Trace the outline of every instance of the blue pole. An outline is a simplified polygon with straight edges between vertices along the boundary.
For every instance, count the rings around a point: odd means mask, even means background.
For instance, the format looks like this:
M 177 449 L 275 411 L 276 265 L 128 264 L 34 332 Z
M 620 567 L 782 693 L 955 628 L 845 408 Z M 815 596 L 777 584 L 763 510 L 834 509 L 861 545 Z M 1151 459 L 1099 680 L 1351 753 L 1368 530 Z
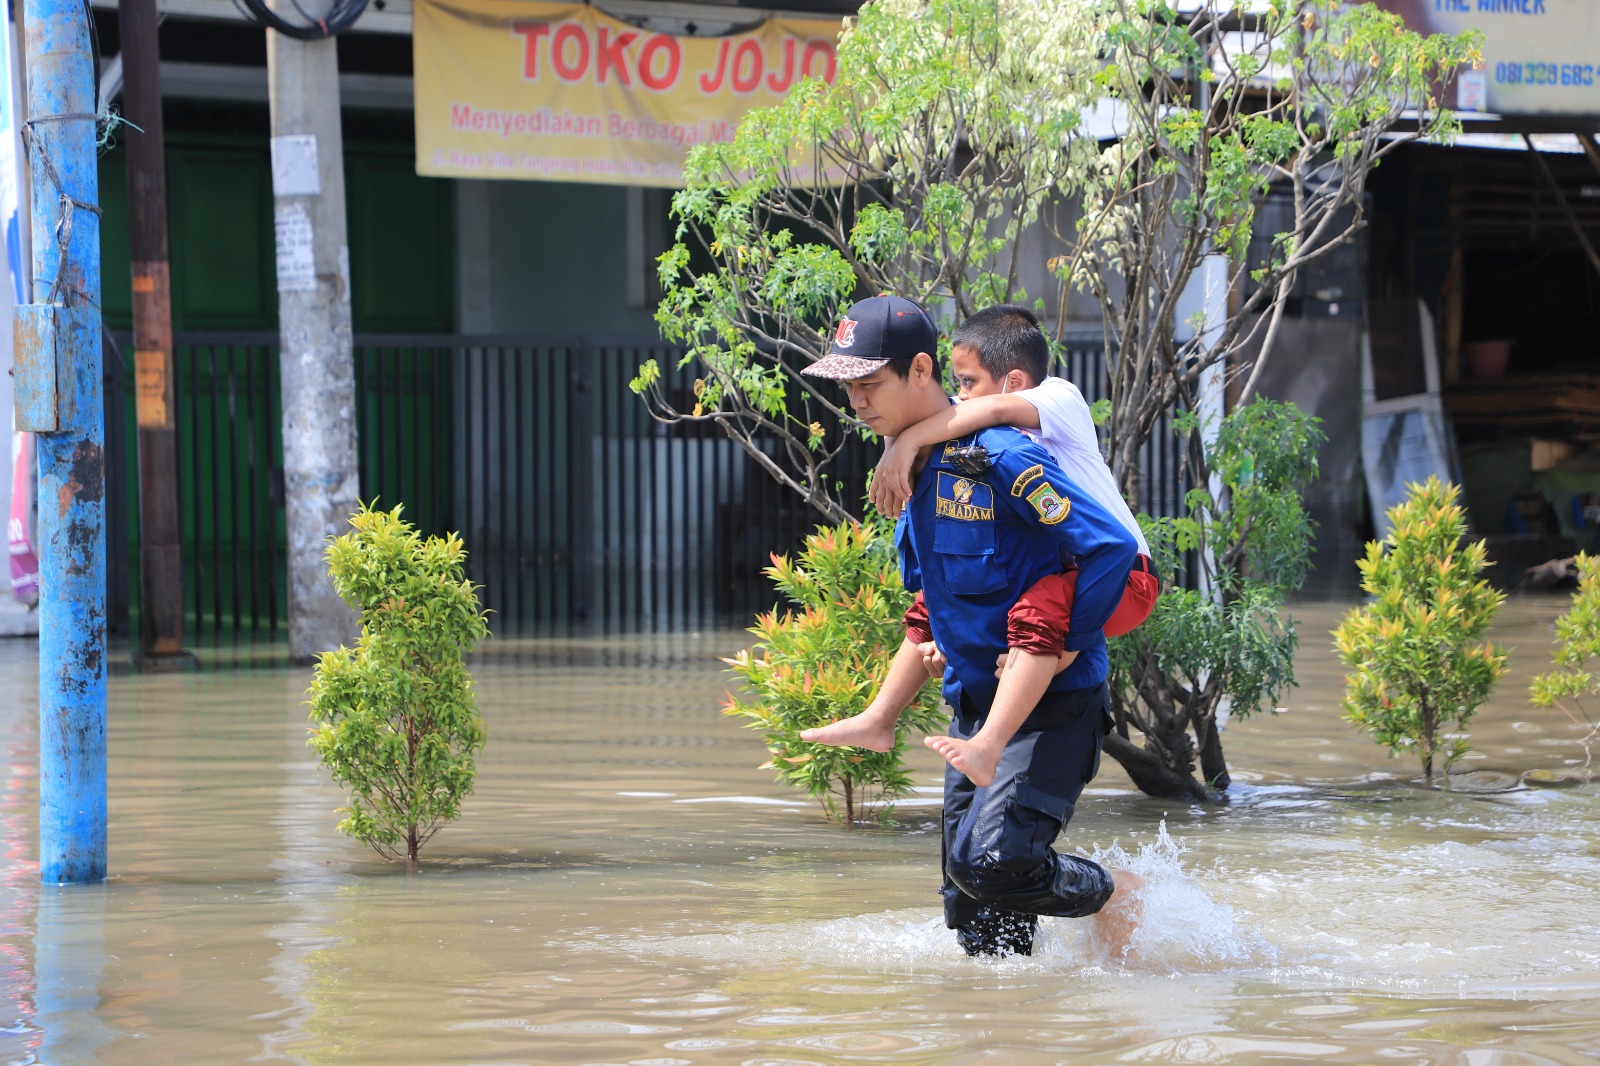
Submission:
M 39 435 L 40 642 L 40 878 L 47 883 L 94 882 L 106 878 L 106 763 L 104 445 L 100 311 L 101 290 L 97 180 L 94 70 L 85 0 L 26 0 L 27 123 L 24 129 L 30 167 L 34 305 L 19 309 L 19 330 L 34 328 L 34 364 L 53 362 L 56 430 Z

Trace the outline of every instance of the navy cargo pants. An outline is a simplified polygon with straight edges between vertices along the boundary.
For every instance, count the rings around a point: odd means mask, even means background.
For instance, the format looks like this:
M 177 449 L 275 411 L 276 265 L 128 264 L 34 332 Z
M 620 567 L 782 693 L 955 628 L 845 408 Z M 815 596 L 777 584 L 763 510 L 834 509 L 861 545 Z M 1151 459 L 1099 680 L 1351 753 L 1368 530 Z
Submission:
M 943 816 L 943 893 L 946 922 L 969 955 L 1030 954 L 1038 915 L 1081 917 L 1097 913 L 1109 899 L 1114 887 L 1107 870 L 1085 859 L 1057 853 L 1051 845 L 1071 817 L 1082 790 L 1098 771 L 1102 741 L 1111 726 L 1105 685 L 1046 694 L 1005 749 L 991 786 L 978 787 L 953 766 L 946 769 Z M 978 732 L 987 709 L 965 696 L 950 725 L 949 735 L 964 740 Z

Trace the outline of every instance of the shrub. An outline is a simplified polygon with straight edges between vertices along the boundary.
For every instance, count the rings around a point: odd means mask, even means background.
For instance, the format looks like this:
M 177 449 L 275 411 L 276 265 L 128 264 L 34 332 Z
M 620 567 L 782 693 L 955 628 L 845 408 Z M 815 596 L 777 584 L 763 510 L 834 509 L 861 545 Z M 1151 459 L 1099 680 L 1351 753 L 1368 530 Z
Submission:
M 762 614 L 750 631 L 760 639 L 755 646 L 723 661 L 746 683 L 746 697 L 729 696 L 723 713 L 749 719 L 748 727 L 763 733 L 779 780 L 804 789 L 821 803 L 830 820 L 842 820 L 847 827 L 867 805 L 879 799 L 893 799 L 909 791 L 912 781 L 902 762 L 908 731 L 942 731 L 946 722 L 936 686 L 928 685 L 899 718 L 895 748 L 884 753 L 810 743 L 800 740 L 798 731 L 863 712 L 904 639 L 903 616 L 913 597 L 901 584 L 897 557 L 885 522 L 821 527 L 807 539 L 797 561 L 773 554 L 773 565 L 764 571 L 798 610 Z
M 365 504 L 350 519 L 352 532 L 331 539 L 325 554 L 337 593 L 361 615 L 361 634 L 354 650 L 342 647 L 319 656 L 310 693 L 312 733 L 309 741 L 337 783 L 349 790 L 350 802 L 339 830 L 371 845 L 380 855 L 416 860 L 420 846 L 460 813 L 461 800 L 472 790 L 476 755 L 486 735 L 463 656 L 489 633 L 474 587 L 464 576 L 465 549 L 456 534 L 424 539 L 400 517 L 401 506 L 385 513 Z
M 1334 634 L 1340 658 L 1350 668 L 1344 705 L 1346 717 L 1396 754 L 1409 749 L 1419 756 L 1426 779 L 1431 786 L 1435 757 L 1443 756 L 1445 773 L 1469 749 L 1465 737 L 1446 738 L 1446 733 L 1463 730 L 1505 668 L 1505 657 L 1490 644 L 1476 642 L 1488 628 L 1504 597 L 1478 576 L 1486 564 L 1483 543 L 1460 544 L 1467 527 L 1457 488 L 1432 477 L 1424 484 L 1410 484 L 1408 498 L 1387 511 L 1392 530 L 1382 542 L 1369 542 L 1365 558 L 1358 563 L 1370 602 L 1349 612 Z
M 1579 586 L 1570 609 L 1556 621 L 1557 648 L 1552 658 L 1557 670 L 1535 676 L 1530 685 L 1530 698 L 1536 706 L 1559 708 L 1571 720 L 1588 731 L 1581 741 L 1585 750 L 1585 768 L 1589 766 L 1592 756 L 1591 745 L 1600 733 L 1600 710 L 1585 707 L 1585 698 L 1600 697 L 1600 672 L 1589 668 L 1600 658 L 1600 558 L 1581 553 L 1575 559 L 1579 574 Z
M 1119 729 L 1106 740 L 1106 749 L 1146 794 L 1206 801 L 1230 785 L 1218 720 L 1225 704 L 1234 716 L 1247 717 L 1294 682 L 1295 625 L 1281 610 L 1287 595 L 1302 585 L 1309 570 L 1312 525 L 1301 500 L 1302 487 L 1317 476 L 1321 421 L 1288 403 L 1258 400 L 1229 412 L 1204 448 L 1201 472 L 1214 471 L 1218 494 L 1200 486 L 1186 495 L 1187 516 L 1143 520 L 1155 570 L 1164 588 L 1149 619 L 1131 633 L 1111 641 L 1111 704 Z M 1192 441 L 1202 437 L 1199 419 L 1187 413 L 1173 427 Z M 1187 558 L 1204 579 L 1200 589 L 1183 587 L 1179 567 Z M 1143 740 L 1138 747 L 1129 737 L 1136 732 Z

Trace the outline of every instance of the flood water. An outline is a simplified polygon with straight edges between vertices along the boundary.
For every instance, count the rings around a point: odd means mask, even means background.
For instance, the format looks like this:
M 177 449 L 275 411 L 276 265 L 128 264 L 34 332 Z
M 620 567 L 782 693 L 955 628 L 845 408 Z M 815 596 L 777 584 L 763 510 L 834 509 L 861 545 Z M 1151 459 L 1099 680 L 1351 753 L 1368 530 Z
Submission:
M 1238 786 L 1229 805 L 1204 809 L 1141 797 L 1109 759 L 1060 845 L 1131 864 L 1151 881 L 1135 964 L 1097 957 L 1080 923 L 1048 918 L 1034 958 L 968 960 L 939 920 L 937 816 L 941 762 L 920 746 L 911 757 L 921 789 L 890 826 L 842 831 L 772 779 L 758 736 L 717 713 L 728 679 L 717 660 L 747 642 L 743 633 L 490 644 L 474 666 L 490 736 L 463 820 L 436 836 L 415 876 L 335 832 L 340 798 L 305 747 L 304 669 L 213 669 L 187 676 L 117 676 L 110 681 L 110 881 L 62 890 L 36 883 L 36 644 L 0 643 L 4 793 L 0 810 L 0 1063 L 760 1064 L 1149 1062 L 1588 1063 L 1600 1058 L 1600 787 L 1459 792 L 1420 789 L 1415 762 L 1393 760 L 1338 718 L 1342 675 L 1326 635 L 1340 609 L 1302 606 L 1301 684 L 1275 713 L 1232 723 L 1224 736 Z M 1512 601 L 1494 635 L 1511 650 L 1513 671 L 1471 729 L 1476 752 L 1463 769 L 1511 774 L 1582 763 L 1575 726 L 1525 701 L 1527 675 L 1547 667 L 1551 622 L 1569 601 L 1553 596 Z

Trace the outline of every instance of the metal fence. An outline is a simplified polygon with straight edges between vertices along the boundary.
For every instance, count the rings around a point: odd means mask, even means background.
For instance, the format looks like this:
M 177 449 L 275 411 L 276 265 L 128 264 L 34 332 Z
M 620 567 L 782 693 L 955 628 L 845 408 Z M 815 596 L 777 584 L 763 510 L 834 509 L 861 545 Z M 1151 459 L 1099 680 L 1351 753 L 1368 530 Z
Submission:
M 1190 487 L 1183 462 L 1183 443 L 1173 434 L 1171 417 L 1159 418 L 1153 433 L 1139 451 L 1139 510 L 1153 515 L 1175 517 L 1181 515 L 1184 497 Z M 1091 405 L 1105 397 L 1109 390 L 1103 340 L 1097 339 L 1069 340 L 1060 354 L 1058 373 L 1075 383 Z
M 776 602 L 762 571 L 772 551 L 793 551 L 820 518 L 713 426 L 657 424 L 627 385 L 647 357 L 669 368 L 678 352 L 646 338 L 549 338 L 358 335 L 354 346 L 361 495 L 386 507 L 399 503 L 424 533 L 460 532 L 470 553 L 468 567 L 499 634 L 620 632 L 743 625 Z M 174 359 L 187 640 L 200 646 L 277 640 L 287 628 L 286 572 L 277 340 L 271 333 L 188 333 L 176 336 Z M 137 610 L 136 460 L 130 384 L 116 351 L 108 351 L 108 394 L 125 402 L 108 405 L 108 439 L 125 445 L 109 485 L 113 628 L 127 633 Z M 1172 514 L 1182 497 L 1176 440 L 1162 427 L 1143 455 L 1147 510 Z M 1103 360 L 1097 343 L 1072 345 L 1063 368 L 1092 402 L 1103 391 Z M 831 470 L 850 494 L 859 494 L 878 453 L 876 444 L 852 440 Z M 689 389 L 692 372 L 670 370 L 668 385 Z

